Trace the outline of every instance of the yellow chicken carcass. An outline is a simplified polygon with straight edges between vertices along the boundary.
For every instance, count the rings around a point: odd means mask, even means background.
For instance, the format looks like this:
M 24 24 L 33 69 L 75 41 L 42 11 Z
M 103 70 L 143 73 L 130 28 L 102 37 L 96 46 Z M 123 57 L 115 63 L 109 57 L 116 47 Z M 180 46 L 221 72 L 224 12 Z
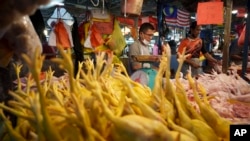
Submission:
M 127 115 L 120 117 L 116 117 L 108 107 L 105 102 L 102 95 L 102 88 L 96 79 L 94 79 L 90 80 L 88 75 L 87 74 L 83 74 L 83 78 L 86 80 L 86 84 L 88 88 L 92 90 L 93 94 L 97 97 L 101 103 L 103 109 L 108 119 L 113 123 L 113 127 L 111 133 L 111 137 L 115 140 L 121 140 L 119 141 L 128 140 L 173 140 L 172 136 L 169 133 L 169 131 L 165 125 L 158 121 L 157 120 L 144 117 L 136 115 Z M 125 86 L 128 87 L 127 84 L 130 82 L 126 76 L 120 75 L 118 80 L 122 80 L 127 82 Z M 132 88 L 127 88 L 132 96 L 131 91 L 134 93 L 134 89 L 133 91 Z M 118 78 L 117 73 L 114 78 Z
M 21 88 L 17 91 L 12 93 L 15 97 L 16 101 L 11 101 L 12 107 L 8 107 L 0 103 L 0 108 L 11 112 L 27 124 L 22 125 L 18 121 L 19 127 L 13 131 L 19 137 L 23 137 L 26 141 L 27 137 L 23 135 L 28 132 L 30 138 L 45 140 L 51 140 L 57 137 L 66 141 L 71 140 L 90 140 L 104 141 L 143 140 L 166 140 L 183 141 L 210 140 L 217 141 L 218 137 L 207 123 L 194 117 L 183 109 L 181 103 L 189 103 L 185 97 L 179 97 L 179 94 L 186 94 L 184 93 L 177 93 L 173 83 L 169 80 L 168 60 L 163 57 L 161 61 L 160 69 L 158 85 L 157 98 L 153 98 L 157 91 L 152 92 L 146 87 L 131 80 L 123 71 L 118 69 L 113 72 L 112 58 L 105 60 L 103 54 L 98 54 L 97 57 L 99 63 L 94 65 L 92 60 L 87 60 L 84 65 L 78 65 L 85 68 L 78 71 L 74 79 L 73 66 L 70 52 L 65 52 L 61 50 L 62 58 L 58 58 L 53 61 L 58 62 L 61 67 L 66 69 L 67 73 L 67 77 L 57 83 L 52 83 L 52 71 L 46 72 L 46 78 L 44 82 L 40 83 L 37 78 L 42 64 L 43 57 L 37 57 L 35 61 L 27 60 L 31 70 L 33 79 L 28 79 L 28 87 L 33 80 L 39 84 L 35 91 L 29 88 L 24 91 Z M 45 133 L 46 128 L 52 128 L 57 135 L 51 138 L 49 133 Z M 165 72 L 166 82 L 166 86 L 162 82 L 164 75 Z M 41 101 L 40 94 L 44 95 Z M 6 141 L 10 138 L 5 136 Z M 153 102 L 155 107 L 151 107 Z M 19 67 L 16 71 L 19 72 Z
M 7 133 L 6 137 L 5 135 L 3 140 L 16 140 L 25 141 L 25 138 L 20 135 L 19 133 L 14 130 L 10 122 L 7 118 L 3 113 L 3 111 L 4 110 L 0 109 L 0 117 L 2 121 L 3 119 L 3 123 L 1 124 L 4 124 L 6 128 Z
M 166 82 L 165 87 L 166 97 L 165 96 L 163 100 L 164 104 L 164 105 L 168 105 L 166 109 L 167 117 L 165 118 L 168 124 L 169 129 L 173 130 L 174 131 L 178 131 L 182 136 L 186 136 L 184 137 L 180 137 L 180 140 L 183 140 L 181 139 L 188 141 L 188 140 L 193 141 L 198 141 L 198 139 L 192 132 L 185 128 L 179 125 L 174 122 L 176 118 L 178 118 L 176 114 L 178 114 L 175 112 L 177 112 L 175 108 L 177 107 L 174 105 L 175 91 L 173 87 L 173 85 L 169 78 L 170 78 L 170 74 L 167 74 L 166 72 Z M 169 99 L 173 101 L 171 103 L 169 100 Z M 165 98 L 167 97 L 168 95 L 168 98 Z M 168 71 L 167 69 L 166 71 Z
M 217 141 L 219 140 L 213 129 L 205 122 L 202 120 L 197 119 L 193 119 L 190 117 L 188 115 L 183 109 L 181 102 L 175 91 L 172 92 L 174 92 L 173 97 L 174 95 L 174 100 L 175 106 L 177 110 L 178 116 L 178 120 L 179 118 L 178 124 L 184 128 L 185 128 L 194 134 L 198 139 L 198 140 L 205 141 L 209 141 L 214 140 L 212 141 Z M 180 57 L 178 61 L 179 61 L 179 65 L 176 74 L 177 83 L 177 88 L 180 87 L 180 90 L 183 91 L 183 88 L 181 88 L 181 84 L 178 82 L 179 78 L 180 70 L 185 59 L 184 53 L 181 55 L 179 55 Z M 187 100 L 184 99 L 186 103 L 187 103 Z M 171 84 L 170 87 L 173 87 Z M 181 92 L 184 94 L 186 93 Z M 184 51 L 185 53 L 185 50 Z
M 168 129 L 161 122 L 144 117 L 136 115 L 127 115 L 120 118 L 113 115 L 111 111 L 107 106 L 105 103 L 101 94 L 101 89 L 96 82 L 91 82 L 95 84 L 96 88 L 92 88 L 93 90 L 95 95 L 97 96 L 101 103 L 104 110 L 105 114 L 107 117 L 113 124 L 111 135 L 112 140 L 126 141 L 129 140 L 133 141 L 142 140 L 140 141 L 147 140 L 157 140 L 161 141 L 168 140 L 170 141 L 174 139 L 172 137 L 169 133 Z
M 140 99 L 145 102 L 145 103 L 150 104 L 154 101 L 153 97 L 154 97 L 151 90 L 148 86 L 142 85 L 140 83 L 133 81 L 127 73 L 126 69 L 123 64 L 117 64 L 120 71 L 115 72 L 118 73 L 122 74 L 122 72 L 123 72 L 129 82 L 130 83 L 133 85 L 133 89 L 136 91 L 137 95 L 139 98 Z M 123 80 L 116 79 L 116 81 L 120 81 L 120 83 L 118 84 L 124 85 L 122 81 Z M 113 76 L 115 74 L 114 72 Z M 118 88 L 121 89 L 121 87 Z
M 197 103 L 199 107 L 200 111 L 200 113 L 210 127 L 212 127 L 216 134 L 224 140 L 227 141 L 229 141 L 230 126 L 231 122 L 228 120 L 221 117 L 211 106 L 207 101 L 208 100 L 203 101 L 199 98 L 196 85 L 194 80 L 190 74 L 191 73 L 187 74 L 187 77 L 190 85 L 193 90 L 195 100 Z
M 202 116 L 198 113 L 197 112 L 191 105 L 188 101 L 186 93 L 184 88 L 180 81 L 180 71 L 182 66 L 184 62 L 184 61 L 188 55 L 184 55 L 185 51 L 185 49 L 184 48 L 183 54 L 178 54 L 179 57 L 177 61 L 179 62 L 179 65 L 176 72 L 175 81 L 175 89 L 176 89 L 175 91 L 176 95 L 181 102 L 180 103 L 182 107 L 182 108 L 186 114 L 193 119 L 197 119 L 203 121 L 205 121 Z
M 174 137 L 176 141 L 199 141 L 194 139 L 196 138 L 191 137 L 186 134 L 181 133 L 177 131 L 172 131 L 170 132 L 173 137 Z
M 133 86 L 128 82 L 130 82 L 129 79 L 131 79 L 124 76 L 121 74 L 116 74 L 115 78 L 116 77 L 118 79 L 123 80 L 123 82 L 126 86 L 128 88 L 129 96 L 132 100 L 134 104 L 138 106 L 142 112 L 142 114 L 146 117 L 157 120 L 164 124 L 164 125 L 168 125 L 167 124 L 164 118 L 162 118 L 160 114 L 153 110 L 155 109 L 152 108 L 144 102 L 143 101 L 139 99 L 137 95 L 133 89 Z
M 169 129 L 171 129 L 171 131 L 175 131 L 179 133 L 184 136 L 185 134 L 186 138 L 187 138 L 191 141 L 198 141 L 198 138 L 190 131 L 185 128 L 182 128 L 184 127 L 178 125 L 175 123 L 169 118 L 167 120 Z
M 215 141 L 219 141 L 217 136 L 213 129 L 206 123 L 200 120 L 196 119 L 190 119 L 186 113 L 183 110 L 177 96 L 175 96 L 175 104 L 178 112 L 179 124 L 181 126 L 192 132 L 198 139 L 198 140 L 203 141 L 211 141 L 211 140 Z

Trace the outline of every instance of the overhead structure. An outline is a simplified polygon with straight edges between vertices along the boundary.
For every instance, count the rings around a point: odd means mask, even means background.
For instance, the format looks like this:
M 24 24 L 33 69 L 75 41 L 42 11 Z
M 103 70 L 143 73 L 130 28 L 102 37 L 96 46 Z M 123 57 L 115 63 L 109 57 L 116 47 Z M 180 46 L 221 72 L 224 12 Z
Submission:
M 225 21 L 224 34 L 224 38 L 223 55 L 223 60 L 222 69 L 223 73 L 226 73 L 228 69 L 229 65 L 228 63 L 229 61 L 229 49 L 230 39 L 231 23 L 231 16 L 232 6 L 233 2 L 230 0 L 226 0 L 226 8 L 225 6 L 226 10 Z

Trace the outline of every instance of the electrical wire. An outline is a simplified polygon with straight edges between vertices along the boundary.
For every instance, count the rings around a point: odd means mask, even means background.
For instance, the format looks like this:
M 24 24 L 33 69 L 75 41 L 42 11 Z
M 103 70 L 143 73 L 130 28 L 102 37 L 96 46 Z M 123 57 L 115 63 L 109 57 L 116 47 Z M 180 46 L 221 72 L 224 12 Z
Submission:
M 96 5 L 93 1 L 94 0 L 91 0 L 91 3 L 94 4 L 92 5 L 97 7 L 99 4 L 99 0 L 97 0 L 97 1 Z
M 127 10 L 126 12 L 127 8 L 127 0 L 124 0 L 124 17 L 127 17 Z

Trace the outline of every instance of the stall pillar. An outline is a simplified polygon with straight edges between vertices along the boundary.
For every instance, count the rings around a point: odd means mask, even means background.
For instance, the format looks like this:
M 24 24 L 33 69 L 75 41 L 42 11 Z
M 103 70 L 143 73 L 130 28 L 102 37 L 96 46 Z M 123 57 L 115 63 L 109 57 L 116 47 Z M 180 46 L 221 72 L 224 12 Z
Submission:
M 157 3 L 157 15 L 158 29 L 159 35 L 158 39 L 159 37 L 158 44 L 157 42 L 159 52 L 162 52 L 162 48 L 161 48 L 162 46 L 162 42 L 165 41 L 161 38 L 164 37 L 165 37 L 162 32 L 163 22 L 162 23 L 163 17 L 162 11 L 163 9 L 163 0 L 158 0 Z
M 243 55 L 242 70 L 241 74 L 243 78 L 244 79 L 248 81 L 249 83 L 249 79 L 247 79 L 245 75 L 247 71 L 248 59 L 248 52 L 249 44 L 249 40 L 250 30 L 249 32 L 250 24 L 250 10 L 249 12 L 250 4 L 250 0 L 248 0 L 247 3 L 247 15 L 248 13 L 246 24 L 245 40 L 244 43 Z
M 231 22 L 232 18 L 231 14 L 233 1 L 231 0 L 225 0 L 226 4 L 226 12 L 225 19 L 224 36 L 224 41 L 223 52 L 223 56 L 222 60 L 223 58 L 222 71 L 223 73 L 227 73 L 227 72 L 229 65 L 228 63 L 229 59 L 229 48 L 230 38 Z

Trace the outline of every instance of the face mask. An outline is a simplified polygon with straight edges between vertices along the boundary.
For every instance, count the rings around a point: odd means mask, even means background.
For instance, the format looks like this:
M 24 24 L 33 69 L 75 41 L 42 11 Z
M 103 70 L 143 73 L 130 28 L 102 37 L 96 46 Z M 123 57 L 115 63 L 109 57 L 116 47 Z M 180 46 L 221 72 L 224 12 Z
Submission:
M 145 45 L 148 45 L 150 42 L 145 39 L 142 41 Z

